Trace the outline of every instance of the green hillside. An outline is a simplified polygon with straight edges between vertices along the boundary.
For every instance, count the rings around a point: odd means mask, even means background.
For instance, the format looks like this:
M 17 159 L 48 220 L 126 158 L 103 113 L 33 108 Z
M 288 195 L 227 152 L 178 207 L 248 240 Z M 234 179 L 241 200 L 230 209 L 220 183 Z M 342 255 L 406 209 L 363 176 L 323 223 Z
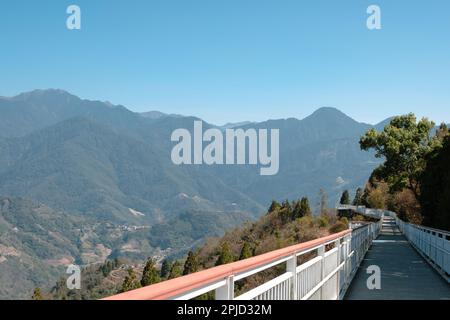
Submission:
M 353 190 L 363 185 L 379 162 L 374 161 L 373 154 L 359 150 L 358 139 L 371 126 L 354 120 L 334 108 L 322 108 L 307 118 L 270 120 L 259 123 L 236 123 L 235 128 L 280 129 L 280 171 L 275 176 L 260 176 L 258 166 L 176 166 L 169 160 L 173 144 L 169 138 L 174 129 L 184 128 L 193 131 L 193 123 L 197 118 L 155 112 L 140 114 L 106 102 L 84 100 L 61 90 L 37 90 L 10 98 L 0 98 L 0 196 L 14 204 L 2 211 L 0 246 L 3 252 L 1 266 L 5 284 L 2 296 L 29 297 L 29 290 L 34 286 L 44 287 L 61 276 L 62 268 L 54 261 L 75 261 L 82 264 L 102 262 L 107 258 L 127 258 L 133 261 L 142 261 L 149 256 L 178 258 L 194 247 L 201 245 L 207 237 L 223 236 L 224 232 L 247 221 L 253 221 L 262 215 L 272 199 L 297 199 L 299 195 L 306 195 L 311 201 L 311 209 L 315 212 L 321 188 L 328 196 L 328 206 L 333 207 L 344 189 Z M 11 215 L 13 209 L 25 227 L 32 228 L 26 233 L 12 232 L 18 223 Z M 18 269 L 24 276 L 17 281 L 9 280 Z M 224 128 L 203 122 L 204 129 L 215 127 Z M 54 238 L 48 234 L 59 235 Z

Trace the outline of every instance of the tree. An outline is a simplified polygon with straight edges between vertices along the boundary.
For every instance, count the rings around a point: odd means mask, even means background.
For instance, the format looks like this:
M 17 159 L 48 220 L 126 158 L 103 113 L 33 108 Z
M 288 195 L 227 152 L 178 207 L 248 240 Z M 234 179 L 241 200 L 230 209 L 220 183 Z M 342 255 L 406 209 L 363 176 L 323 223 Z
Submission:
M 108 276 L 113 269 L 114 269 L 113 262 L 108 260 L 100 267 L 100 269 L 104 277 Z
M 350 203 L 350 196 L 348 190 L 345 190 L 342 195 L 340 200 L 340 204 L 347 205 L 351 204 Z
M 323 215 L 328 213 L 328 202 L 327 195 L 324 189 L 320 189 L 319 192 L 319 203 L 318 205 L 319 209 L 319 213 Z
M 133 269 L 131 268 L 128 269 L 128 274 L 125 278 L 122 285 L 120 292 L 125 292 L 136 289 L 140 287 L 140 285 L 136 277 L 136 275 Z
M 118 268 L 120 265 L 121 264 L 119 259 L 116 257 L 113 261 L 113 268 Z
M 281 207 L 279 211 L 279 215 L 281 218 L 283 223 L 287 223 L 289 221 L 293 219 L 293 212 L 292 207 L 289 201 L 289 200 L 285 199 L 287 200 L 283 201 Z
M 415 224 L 422 224 L 423 216 L 422 218 L 420 205 L 418 200 L 416 199 L 411 190 L 407 189 L 404 190 L 393 195 L 389 201 L 388 209 L 394 211 L 401 220 Z
M 293 214 L 294 218 L 300 218 L 309 215 L 311 215 L 311 210 L 309 205 L 309 201 L 307 197 L 304 197 L 300 199 L 300 200 L 296 202 L 294 207 Z
M 144 268 L 141 280 L 140 282 L 141 286 L 147 286 L 160 282 L 159 272 L 157 270 L 153 258 L 149 258 Z
M 293 202 L 293 210 L 292 214 L 294 220 L 295 219 L 302 217 L 301 207 L 301 203 L 299 199 L 298 201 Z
M 289 211 L 293 210 L 292 209 L 291 205 L 288 199 L 286 199 L 286 200 L 282 202 L 281 209 L 287 209 Z
M 417 122 L 414 114 L 410 114 L 396 117 L 386 126 L 382 132 L 378 132 L 374 129 L 368 130 L 360 140 L 360 146 L 362 150 L 367 150 L 374 149 L 376 158 L 384 158 L 385 162 L 376 169 L 374 173 L 378 179 L 383 180 L 388 183 L 391 192 L 400 191 L 404 188 L 409 188 L 418 199 L 420 191 L 419 179 L 426 166 L 426 158 L 434 149 L 440 145 L 440 140 L 436 137 L 430 138 L 430 130 L 434 127 L 434 123 L 425 118 Z
M 250 242 L 245 241 L 241 250 L 241 251 L 240 255 L 239 260 L 243 260 L 249 258 L 253 256 L 251 247 L 249 243 Z
M 444 141 L 442 149 L 436 149 L 430 156 L 428 160 L 427 165 L 420 179 L 421 185 L 421 194 L 419 200 L 422 208 L 423 222 L 425 225 L 439 229 L 450 230 L 450 158 L 450 136 L 447 136 Z
M 220 252 L 216 265 L 217 266 L 233 262 L 234 260 L 233 254 L 229 245 L 227 241 L 226 241 L 222 243 L 222 244 Z
M 268 212 L 270 212 L 268 213 L 273 212 L 279 209 L 281 206 L 277 201 L 273 200 L 270 206 Z
M 449 135 L 449 130 L 446 124 L 445 123 L 441 123 L 440 127 L 436 130 L 436 136 L 439 140 L 443 142 L 445 138 Z
M 161 267 L 160 276 L 162 278 L 167 278 L 169 276 L 171 268 L 171 263 L 168 259 L 164 259 Z
M 172 264 L 171 269 L 168 278 L 169 279 L 173 279 L 181 276 L 183 271 L 181 263 L 178 261 L 176 261 Z
M 301 209 L 302 217 L 304 216 L 308 216 L 312 215 L 311 208 L 310 209 L 309 201 L 307 197 L 303 197 L 300 202 L 301 206 Z
M 368 207 L 375 209 L 386 209 L 387 207 L 388 195 L 389 197 L 388 191 L 388 187 L 386 183 L 379 183 L 376 188 L 372 189 L 373 190 L 368 191 L 367 201 Z
M 189 250 L 188 256 L 185 262 L 183 273 L 183 275 L 186 275 L 192 273 L 197 272 L 199 267 L 197 256 L 194 252 L 190 251 Z
M 356 206 L 360 206 L 363 205 L 363 189 L 359 187 L 358 187 L 356 191 L 354 199 L 352 203 L 352 204 Z
M 32 296 L 32 300 L 43 300 L 42 292 L 40 288 L 38 287 L 36 288 L 35 288 Z

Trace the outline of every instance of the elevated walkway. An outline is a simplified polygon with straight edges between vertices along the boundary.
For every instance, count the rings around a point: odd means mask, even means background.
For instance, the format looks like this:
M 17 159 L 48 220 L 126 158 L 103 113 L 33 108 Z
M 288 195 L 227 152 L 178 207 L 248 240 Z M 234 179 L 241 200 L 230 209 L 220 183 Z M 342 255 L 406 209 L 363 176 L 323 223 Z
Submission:
M 196 298 L 206 293 L 213 293 L 216 300 L 317 300 L 356 299 L 360 300 L 377 299 L 450 299 L 450 232 L 438 230 L 403 222 L 393 212 L 369 209 L 362 207 L 346 207 L 345 210 L 355 210 L 359 213 L 372 218 L 376 222 L 352 224 L 350 229 L 321 238 L 270 252 L 243 260 L 223 265 L 106 298 L 105 300 L 160 300 L 164 299 L 185 300 Z M 242 293 L 234 287 L 236 282 L 276 267 L 282 272 L 273 279 L 267 279 L 248 291 Z M 367 273 L 368 266 L 378 266 L 380 271 L 381 288 L 369 290 L 367 280 L 373 275 Z
M 422 300 L 433 299 L 450 299 L 450 286 L 445 280 L 412 246 L 399 229 L 393 217 L 388 216 L 384 216 L 381 231 L 379 237 L 373 241 L 371 246 L 365 256 L 346 294 L 345 299 L 352 300 L 363 300 L 418 299 Z M 367 268 L 372 265 L 379 266 L 381 273 L 381 289 L 377 289 L 369 290 L 366 282 L 370 275 L 367 272 Z

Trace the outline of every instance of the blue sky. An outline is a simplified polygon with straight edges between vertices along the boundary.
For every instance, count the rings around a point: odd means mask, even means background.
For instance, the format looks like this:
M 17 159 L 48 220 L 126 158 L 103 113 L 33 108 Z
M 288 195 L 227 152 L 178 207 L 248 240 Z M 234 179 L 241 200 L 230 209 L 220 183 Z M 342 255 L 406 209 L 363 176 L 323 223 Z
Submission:
M 159 110 L 165 112 L 198 116 L 213 123 L 248 120 L 258 121 L 270 118 L 305 117 L 320 106 L 334 106 L 359 121 L 375 123 L 391 115 L 412 112 L 439 122 L 450 121 L 450 2 L 446 0 L 417 1 L 315 0 L 131 0 L 90 0 L 54 1 L 5 0 L 0 3 L 0 96 L 10 96 L 33 89 L 60 88 L 87 99 L 107 100 L 135 111 Z M 71 4 L 80 5 L 82 12 L 82 31 L 66 30 L 66 7 Z M 366 27 L 366 8 L 372 4 L 380 5 L 382 12 L 382 31 L 369 31 Z

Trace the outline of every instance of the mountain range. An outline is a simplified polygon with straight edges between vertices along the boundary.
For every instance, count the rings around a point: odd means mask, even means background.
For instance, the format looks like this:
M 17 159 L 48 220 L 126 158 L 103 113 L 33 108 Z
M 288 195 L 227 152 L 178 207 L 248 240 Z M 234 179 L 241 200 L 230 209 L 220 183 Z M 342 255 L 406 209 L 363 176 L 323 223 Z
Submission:
M 260 216 L 272 200 L 295 199 L 307 195 L 313 204 L 318 200 L 319 189 L 323 188 L 328 194 L 329 204 L 332 208 L 344 189 L 354 190 L 359 186 L 363 186 L 378 163 L 371 153 L 360 151 L 358 140 L 365 131 L 373 127 L 382 128 L 386 121 L 374 126 L 356 121 L 334 108 L 321 108 L 304 119 L 279 119 L 260 122 L 241 122 L 220 126 L 203 122 L 203 128 L 231 128 L 280 129 L 280 170 L 276 176 L 260 176 L 257 167 L 250 166 L 175 166 L 169 158 L 174 143 L 169 139 L 173 130 L 184 127 L 192 132 L 194 120 L 202 120 L 196 117 L 167 114 L 159 111 L 136 113 L 122 106 L 105 102 L 84 100 L 62 90 L 37 90 L 8 98 L 0 97 L 0 197 L 9 203 L 18 203 L 16 212 L 24 223 L 35 212 L 29 208 L 43 208 L 52 219 L 69 219 L 68 230 L 60 229 L 61 236 L 69 237 L 60 251 L 51 250 L 52 240 L 38 242 L 56 255 L 52 258 L 46 257 L 44 262 L 64 259 L 89 263 L 88 257 L 96 247 L 99 262 L 106 251 L 110 256 L 131 255 L 136 258 L 143 258 L 159 250 L 176 255 L 201 242 L 205 237 L 219 235 L 229 228 Z M 29 264 L 42 259 L 33 249 L 34 240 L 23 234 L 26 223 L 21 227 L 0 215 L 0 247 L 5 252 L 17 252 L 19 256 L 0 253 L 0 274 L 15 267 L 20 256 L 29 256 Z M 90 239 L 72 230 L 77 226 L 107 225 L 117 231 L 117 236 L 111 240 L 108 230 L 100 227 L 89 231 Z M 39 232 L 49 234 L 58 232 L 43 226 Z M 25 241 L 30 244 L 26 251 L 22 245 Z M 138 232 L 124 232 L 134 227 Z M 12 210 L 3 209 L 4 215 Z

